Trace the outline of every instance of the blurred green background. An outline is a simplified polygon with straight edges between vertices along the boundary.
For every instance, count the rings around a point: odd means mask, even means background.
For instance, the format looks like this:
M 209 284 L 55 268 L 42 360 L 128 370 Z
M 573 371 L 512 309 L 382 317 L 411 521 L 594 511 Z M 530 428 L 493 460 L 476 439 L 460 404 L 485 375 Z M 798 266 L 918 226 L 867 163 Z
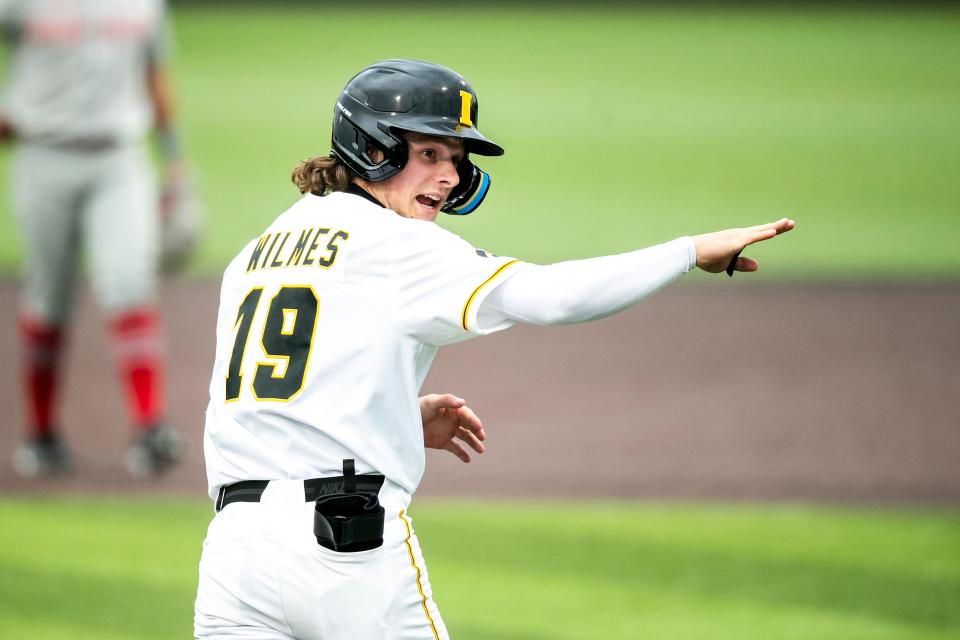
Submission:
M 960 11 L 944 7 L 914 9 L 845 7 L 613 6 L 473 4 L 466 10 L 441 4 L 373 3 L 180 3 L 174 7 L 176 53 L 173 63 L 185 140 L 209 210 L 209 225 L 194 273 L 218 275 L 234 253 L 298 196 L 288 177 L 297 160 L 328 152 L 333 101 L 348 78 L 365 65 L 387 57 L 412 57 L 441 62 L 465 74 L 479 94 L 481 130 L 508 149 L 505 157 L 481 160 L 495 181 L 490 196 L 478 214 L 443 223 L 477 245 L 499 254 L 540 262 L 629 250 L 680 236 L 793 216 L 800 226 L 787 240 L 754 249 L 766 276 L 797 278 L 957 278 L 960 272 L 960 96 Z M 11 271 L 18 261 L 11 216 L 0 214 L 0 269 Z
M 210 216 L 194 276 L 217 275 L 240 247 L 298 197 L 288 177 L 298 159 L 327 153 L 333 100 L 349 76 L 368 63 L 392 56 L 438 61 L 462 72 L 480 94 L 480 130 L 507 148 L 507 156 L 482 161 L 495 183 L 479 213 L 443 224 L 477 245 L 501 254 L 542 262 L 629 250 L 682 235 L 792 216 L 800 225 L 789 237 L 750 252 L 762 261 L 762 279 L 957 279 L 960 269 L 960 11 L 944 6 L 913 8 L 618 5 L 498 5 L 179 2 L 173 9 L 176 49 L 173 67 L 186 143 Z M 413 509 L 441 610 L 454 637 L 528 640 L 554 638 L 954 638 L 960 636 L 960 518 L 956 511 L 878 510 L 782 506 L 709 506 L 451 503 L 426 501 Z M 0 499 L 0 636 L 7 638 L 149 639 L 189 636 L 200 546 L 211 511 L 206 500 L 116 499 L 7 499 Z M 11 273 L 19 260 L 15 229 L 4 197 L 0 214 L 0 270 Z M 504 526 L 523 513 L 525 526 Z

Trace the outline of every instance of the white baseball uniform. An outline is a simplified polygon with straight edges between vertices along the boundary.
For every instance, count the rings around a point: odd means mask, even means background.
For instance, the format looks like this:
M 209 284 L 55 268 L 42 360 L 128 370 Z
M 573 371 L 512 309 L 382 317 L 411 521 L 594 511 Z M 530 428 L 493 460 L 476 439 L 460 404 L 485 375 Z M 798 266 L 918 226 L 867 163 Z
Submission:
M 306 195 L 233 259 L 224 275 L 218 319 L 217 344 L 204 442 L 211 499 L 223 484 L 250 479 L 301 479 L 341 475 L 344 458 L 356 459 L 357 474 L 377 472 L 387 477 L 379 498 L 386 511 L 384 547 L 368 552 L 339 554 L 320 548 L 312 534 L 312 504 L 304 501 L 302 484 L 272 483 L 259 504 L 230 504 L 213 520 L 204 551 L 197 602 L 196 637 L 223 637 L 224 608 L 234 615 L 228 626 L 275 627 L 267 621 L 282 619 L 295 638 L 335 638 L 333 616 L 383 625 L 384 633 L 370 636 L 396 638 L 446 637 L 442 622 L 431 599 L 426 571 L 406 510 L 423 473 L 425 453 L 417 393 L 439 346 L 509 326 L 509 322 L 478 330 L 475 315 L 492 282 L 509 277 L 521 265 L 513 259 L 479 254 L 471 245 L 434 224 L 405 218 L 353 194 L 335 193 L 325 197 Z M 222 576 L 237 559 L 237 545 L 256 547 L 266 539 L 285 541 L 267 554 L 244 551 L 245 563 L 266 574 L 255 582 L 238 572 L 228 584 Z M 231 605 L 274 591 L 279 581 L 281 597 L 253 607 Z M 303 618 L 288 615 L 291 610 L 301 611 Z
M 612 313 L 658 289 L 696 264 L 691 240 L 685 238 L 638 252 L 542 267 L 487 254 L 431 222 L 404 218 L 355 193 L 334 193 L 324 197 L 307 194 L 239 253 L 224 273 L 218 318 L 217 343 L 204 440 L 210 498 L 216 499 L 222 485 L 249 480 L 270 480 L 259 501 L 227 504 L 212 521 L 201 560 L 195 624 L 197 638 L 444 638 L 448 636 L 432 598 L 427 572 L 407 510 L 424 468 L 424 447 L 418 393 L 439 346 L 507 328 L 516 321 L 546 324 L 582 321 Z M 341 476 L 344 458 L 356 459 L 357 474 L 376 473 L 386 477 L 379 498 L 386 511 L 384 543 L 379 549 L 339 554 L 318 545 L 313 533 L 313 504 L 305 500 L 303 479 Z

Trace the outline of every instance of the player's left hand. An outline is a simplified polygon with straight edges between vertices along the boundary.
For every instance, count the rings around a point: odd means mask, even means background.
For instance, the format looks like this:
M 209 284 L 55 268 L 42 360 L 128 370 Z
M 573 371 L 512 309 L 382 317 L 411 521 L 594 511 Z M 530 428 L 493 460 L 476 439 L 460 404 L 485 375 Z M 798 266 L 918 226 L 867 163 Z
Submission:
M 185 163 L 181 160 L 173 160 L 166 164 L 159 196 L 160 230 L 160 263 L 161 271 L 167 275 L 176 275 L 182 271 L 194 254 L 202 231 L 203 219 L 202 204 Z
M 485 440 L 485 433 L 481 421 L 471 409 L 467 407 L 464 400 L 451 394 L 430 394 L 419 398 L 425 446 L 430 448 L 447 450 L 466 463 L 470 462 L 471 457 L 463 442 L 478 453 L 483 453 L 485 449 L 481 441 Z

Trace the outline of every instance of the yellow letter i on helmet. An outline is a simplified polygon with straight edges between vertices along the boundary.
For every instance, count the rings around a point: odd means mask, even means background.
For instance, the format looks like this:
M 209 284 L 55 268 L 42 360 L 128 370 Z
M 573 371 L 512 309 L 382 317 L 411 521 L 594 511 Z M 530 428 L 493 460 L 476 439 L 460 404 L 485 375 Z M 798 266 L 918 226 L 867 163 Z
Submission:
M 459 122 L 460 125 L 468 127 L 472 127 L 473 125 L 470 115 L 472 100 L 472 94 L 466 91 L 460 90 L 461 104 L 461 112 Z

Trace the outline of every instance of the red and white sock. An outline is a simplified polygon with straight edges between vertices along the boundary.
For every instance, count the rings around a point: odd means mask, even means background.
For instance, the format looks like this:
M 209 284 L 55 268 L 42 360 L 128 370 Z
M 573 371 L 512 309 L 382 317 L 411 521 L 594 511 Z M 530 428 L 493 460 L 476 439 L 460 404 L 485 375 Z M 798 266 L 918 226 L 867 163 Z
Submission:
M 159 315 L 153 307 L 141 307 L 116 314 L 109 322 L 110 336 L 118 368 L 118 372 L 126 393 L 129 419 L 136 429 L 146 429 L 154 425 L 162 418 L 164 411 L 164 373 Z
M 57 326 L 45 326 L 33 319 L 21 316 L 19 320 L 19 326 L 23 355 L 21 372 L 23 388 L 26 398 L 26 416 L 28 436 L 34 438 L 53 435 L 55 395 L 57 390 L 60 371 L 61 354 L 64 342 L 62 329 Z

